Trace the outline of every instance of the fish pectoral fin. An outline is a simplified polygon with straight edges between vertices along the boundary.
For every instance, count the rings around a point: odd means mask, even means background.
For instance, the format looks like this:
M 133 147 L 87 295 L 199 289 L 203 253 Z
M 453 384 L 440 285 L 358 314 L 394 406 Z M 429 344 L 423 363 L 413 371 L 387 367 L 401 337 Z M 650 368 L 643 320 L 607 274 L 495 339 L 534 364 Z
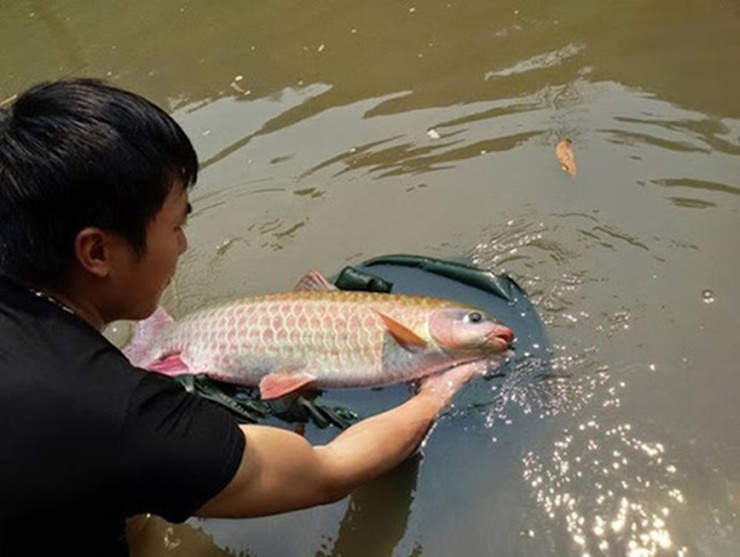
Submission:
M 317 377 L 305 372 L 294 373 L 277 371 L 270 373 L 262 377 L 259 384 L 261 398 L 264 400 L 274 399 L 296 391 L 315 382 Z
M 390 335 L 401 345 L 406 349 L 410 351 L 421 348 L 426 347 L 428 342 L 412 330 L 389 316 L 381 312 L 376 310 L 376 312 L 382 319 Z
M 319 272 L 314 270 L 310 270 L 301 278 L 294 288 L 295 291 L 317 291 L 338 290 L 338 288 L 329 281 L 324 275 Z

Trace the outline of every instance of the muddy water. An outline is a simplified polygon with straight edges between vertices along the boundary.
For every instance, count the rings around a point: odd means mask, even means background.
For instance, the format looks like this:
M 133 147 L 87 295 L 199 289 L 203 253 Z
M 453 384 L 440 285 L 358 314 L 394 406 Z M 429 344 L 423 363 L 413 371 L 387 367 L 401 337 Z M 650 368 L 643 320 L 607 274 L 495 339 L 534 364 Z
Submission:
M 240 521 L 196 520 L 177 527 L 152 519 L 144 526 L 137 551 L 147 555 L 359 556 L 534 555 L 732 555 L 740 543 L 740 376 L 737 372 L 740 173 L 740 4 L 735 0 L 546 2 L 533 1 L 321 2 L 81 2 L 8 2 L 0 16 L 0 101 L 37 81 L 72 75 L 98 76 L 145 94 L 171 111 L 192 137 L 205 168 L 193 196 L 195 210 L 189 230 L 191 244 L 167 303 L 176 315 L 228 297 L 291 287 L 308 266 L 328 272 L 390 251 L 467 258 L 484 267 L 510 273 L 528 290 L 548 327 L 560 380 L 543 386 L 523 376 L 469 387 L 491 402 L 473 411 L 460 406 L 435 429 L 420 458 L 333 506 L 272 518 Z M 555 161 L 555 144 L 566 136 L 572 140 L 579 174 L 572 180 Z

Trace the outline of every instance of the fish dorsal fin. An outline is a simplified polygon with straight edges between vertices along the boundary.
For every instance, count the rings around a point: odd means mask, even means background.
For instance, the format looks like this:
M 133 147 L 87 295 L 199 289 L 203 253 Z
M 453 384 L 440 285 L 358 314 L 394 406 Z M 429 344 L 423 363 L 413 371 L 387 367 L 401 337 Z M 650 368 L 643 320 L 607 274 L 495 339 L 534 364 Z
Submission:
M 383 321 L 390 335 L 401 345 L 408 350 L 412 351 L 415 349 L 422 348 L 427 346 L 427 341 L 412 330 L 389 316 L 381 312 L 376 310 L 376 312 Z
M 314 270 L 310 270 L 301 278 L 294 288 L 295 291 L 321 291 L 338 290 L 338 288 L 329 281 L 324 275 L 319 272 Z

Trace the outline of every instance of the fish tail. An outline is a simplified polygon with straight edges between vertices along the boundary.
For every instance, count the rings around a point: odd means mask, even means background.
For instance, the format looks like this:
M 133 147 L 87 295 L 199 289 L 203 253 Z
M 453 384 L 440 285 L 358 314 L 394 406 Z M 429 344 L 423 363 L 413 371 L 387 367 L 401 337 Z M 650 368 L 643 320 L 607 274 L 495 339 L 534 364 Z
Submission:
M 123 348 L 122 352 L 134 366 L 145 367 L 150 363 L 152 359 L 150 354 L 152 343 L 162 330 L 165 327 L 174 321 L 166 310 L 160 306 L 152 315 L 136 324 L 133 335 L 129 343 Z

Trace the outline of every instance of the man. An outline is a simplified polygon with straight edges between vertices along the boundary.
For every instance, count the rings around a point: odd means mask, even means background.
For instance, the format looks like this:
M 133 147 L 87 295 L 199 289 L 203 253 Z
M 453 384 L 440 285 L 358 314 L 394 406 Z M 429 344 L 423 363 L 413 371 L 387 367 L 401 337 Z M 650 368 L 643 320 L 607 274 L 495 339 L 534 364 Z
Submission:
M 193 147 L 181 128 L 163 111 L 137 95 L 91 80 L 70 80 L 39 85 L 19 97 L 0 117 L 0 458 L 0 556 L 70 552 L 75 555 L 127 555 L 123 524 L 128 516 L 152 512 L 177 523 L 191 517 L 253 517 L 337 501 L 358 486 L 390 470 L 412 453 L 459 388 L 479 369 L 467 365 L 424 381 L 416 395 L 396 408 L 353 425 L 325 446 L 313 447 L 300 436 L 278 428 L 239 424 L 225 410 L 187 393 L 173 380 L 132 367 L 121 353 L 99 333 L 107 323 L 121 319 L 144 319 L 154 311 L 187 245 L 183 228 L 190 210 L 188 191 L 196 182 L 198 163 Z

